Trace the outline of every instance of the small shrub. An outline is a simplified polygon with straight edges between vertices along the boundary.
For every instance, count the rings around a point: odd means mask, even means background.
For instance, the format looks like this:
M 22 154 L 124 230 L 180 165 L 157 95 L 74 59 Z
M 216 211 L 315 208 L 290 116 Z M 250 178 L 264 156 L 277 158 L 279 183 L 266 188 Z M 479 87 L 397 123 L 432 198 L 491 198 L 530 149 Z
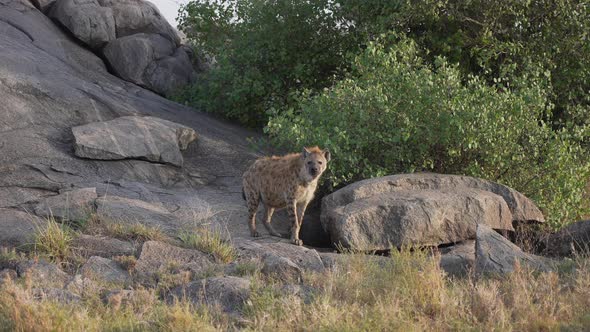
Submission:
M 213 231 L 204 229 L 200 229 L 194 232 L 183 232 L 178 236 L 185 247 L 196 249 L 213 255 L 215 259 L 223 263 L 228 263 L 236 259 L 237 253 L 235 249 L 223 236 L 219 231 Z

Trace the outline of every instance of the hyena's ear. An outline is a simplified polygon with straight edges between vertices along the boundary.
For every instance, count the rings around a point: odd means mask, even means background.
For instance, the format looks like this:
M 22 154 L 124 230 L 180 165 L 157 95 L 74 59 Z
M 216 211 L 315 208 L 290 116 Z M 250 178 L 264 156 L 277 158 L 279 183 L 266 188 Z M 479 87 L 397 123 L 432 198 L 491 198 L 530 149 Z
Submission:
M 303 149 L 303 151 L 302 155 L 303 159 L 304 159 L 308 157 L 310 153 L 305 146 Z
M 324 156 L 327 162 L 329 162 L 331 158 L 331 154 L 330 151 L 326 148 L 324 151 Z

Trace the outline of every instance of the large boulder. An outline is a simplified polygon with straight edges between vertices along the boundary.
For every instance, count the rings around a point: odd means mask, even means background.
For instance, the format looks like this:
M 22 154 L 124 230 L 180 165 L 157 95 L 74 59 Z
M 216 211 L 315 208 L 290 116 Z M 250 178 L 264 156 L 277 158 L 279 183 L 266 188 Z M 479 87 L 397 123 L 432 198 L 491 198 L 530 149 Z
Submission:
M 101 6 L 112 9 L 115 20 L 117 38 L 128 36 L 140 33 L 149 33 L 158 34 L 168 39 L 173 42 L 175 46 L 180 46 L 180 37 L 178 33 L 168 22 L 162 15 L 155 5 L 148 1 L 142 0 L 98 0 Z
M 47 218 L 50 217 L 57 218 L 66 221 L 82 221 L 87 219 L 94 212 L 95 208 L 94 204 L 97 197 L 96 188 L 83 188 L 65 192 L 58 195 L 49 197 L 45 199 L 34 207 L 34 211 L 36 215 Z
M 577 254 L 586 254 L 590 253 L 590 220 L 586 220 L 573 223 L 565 227 L 556 233 L 552 234 L 548 237 L 546 246 L 547 246 L 546 250 L 549 255 L 558 256 L 571 256 Z
M 177 48 L 173 42 L 159 34 L 150 34 L 140 33 L 116 39 L 106 46 L 103 51 L 104 56 L 113 70 L 119 77 L 164 95 L 168 94 L 181 87 L 190 83 L 194 77 L 191 60 L 184 48 Z
M 405 245 L 430 246 L 452 243 L 475 238 L 476 224 L 484 224 L 496 229 L 513 230 L 512 221 L 544 221 L 542 213 L 528 198 L 508 187 L 488 181 L 464 176 L 418 173 L 420 174 L 406 174 L 370 179 L 351 184 L 323 198 L 322 205 L 321 221 L 324 228 L 330 235 L 332 243 L 363 250 L 384 250 Z
M 234 239 L 233 244 L 237 250 L 240 259 L 259 259 L 262 263 L 262 273 L 280 278 L 300 279 L 302 275 L 303 271 L 310 271 L 319 272 L 324 270 L 324 265 L 320 256 L 316 250 L 298 246 L 294 246 L 287 242 L 272 240 L 255 241 L 243 239 Z
M 475 264 L 475 273 L 478 275 L 500 275 L 513 272 L 516 264 L 540 271 L 549 271 L 552 269 L 550 260 L 546 258 L 523 252 L 520 248 L 492 229 L 484 225 L 480 224 L 477 229 L 475 248 L 476 253 Z
M 83 158 L 105 160 L 139 159 L 171 164 L 177 166 L 183 166 L 183 159 L 180 149 L 180 142 L 179 137 L 185 137 L 178 132 L 194 131 L 188 128 L 180 128 L 180 125 L 159 119 L 148 117 L 127 116 L 108 121 L 91 123 L 86 125 L 74 127 L 72 130 L 75 140 L 74 146 L 76 155 Z M 196 138 L 196 133 L 192 136 Z
M 93 49 L 99 49 L 108 42 L 116 39 L 115 20 L 112 8 L 101 7 L 97 0 L 57 0 L 51 9 L 49 16 L 59 22 L 73 34 L 77 38 Z

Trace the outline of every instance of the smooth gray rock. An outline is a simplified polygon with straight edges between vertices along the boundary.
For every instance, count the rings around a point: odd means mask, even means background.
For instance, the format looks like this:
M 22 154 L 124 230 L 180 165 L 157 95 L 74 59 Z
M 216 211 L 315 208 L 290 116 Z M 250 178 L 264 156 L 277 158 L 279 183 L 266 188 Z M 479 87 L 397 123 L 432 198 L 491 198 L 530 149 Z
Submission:
M 242 309 L 243 305 L 250 297 L 250 280 L 243 278 L 229 276 L 209 278 L 193 282 L 185 286 L 180 286 L 172 290 L 169 297 L 170 301 L 176 298 L 186 298 L 195 304 L 215 306 L 219 305 L 226 312 L 236 313 Z
M 116 24 L 117 37 L 119 38 L 140 33 L 148 33 L 159 34 L 172 42 L 178 47 L 180 44 L 180 37 L 176 31 L 161 14 L 155 5 L 148 1 L 142 0 L 98 0 L 101 6 L 112 9 Z
M 475 240 L 467 240 L 466 241 L 452 245 L 452 246 L 439 249 L 440 255 L 440 266 L 448 275 L 456 277 L 462 277 L 467 276 L 474 266 L 475 262 Z
M 572 256 L 577 254 L 582 255 L 590 253 L 590 220 L 583 221 L 579 221 L 571 224 L 563 228 L 557 232 L 548 236 L 546 246 L 547 246 L 546 250 L 549 255 L 556 256 Z
M 20 278 L 29 278 L 34 285 L 41 287 L 63 287 L 70 277 L 56 265 L 43 261 L 28 260 L 17 263 L 16 270 Z
M 137 274 L 140 278 L 145 280 L 150 278 L 158 273 L 175 272 L 178 271 L 170 271 L 171 268 L 181 271 L 188 271 L 197 275 L 202 272 L 211 267 L 213 263 L 209 255 L 197 250 L 186 249 L 155 241 L 148 241 L 143 244 L 140 256 L 137 262 L 135 270 Z
M 171 55 L 150 63 L 146 68 L 143 76 L 147 83 L 147 87 L 166 96 L 169 96 L 181 88 L 191 83 L 195 80 L 195 73 L 192 69 L 193 67 L 190 59 L 184 48 L 179 48 Z
M 82 267 L 80 270 L 81 276 L 94 280 L 99 280 L 110 283 L 125 283 L 131 281 L 129 273 L 122 268 L 119 264 L 109 259 L 97 256 L 92 256 Z
M 73 34 L 77 38 L 93 49 L 99 49 L 108 42 L 116 39 L 115 17 L 113 15 L 113 10 L 110 8 L 101 7 L 97 0 L 57 0 L 51 9 L 49 16 L 59 22 Z
M 108 62 L 118 76 L 126 80 L 147 88 L 160 94 L 167 95 L 181 87 L 191 83 L 194 79 L 194 72 L 191 61 L 184 48 L 177 48 L 173 42 L 158 34 L 150 34 L 140 33 L 120 38 L 111 42 L 104 48 L 103 53 Z
M 180 221 L 161 206 L 155 205 L 144 201 L 115 196 L 107 196 L 97 199 L 97 215 L 109 222 L 129 224 L 137 223 L 160 229 L 163 231 L 171 231 L 180 227 Z
M 270 241 L 255 241 L 244 239 L 234 239 L 233 245 L 237 250 L 241 259 L 259 258 L 263 262 L 263 267 L 262 271 L 270 274 L 287 275 L 297 278 L 301 276 L 301 271 L 310 271 L 319 272 L 324 270 L 324 265 L 321 258 L 316 250 L 300 246 L 294 246 L 289 243 L 269 240 Z
M 28 213 L 11 209 L 0 209 L 0 246 L 9 247 L 18 247 L 33 243 L 35 233 L 47 222 L 29 213 Z
M 541 211 L 528 198 L 508 187 L 485 180 L 462 176 L 425 173 L 418 174 L 403 174 L 365 180 L 347 186 L 323 198 L 322 205 L 321 221 L 324 228 L 330 235 L 332 243 L 339 243 L 345 247 L 352 247 L 362 250 L 385 250 L 392 246 L 413 245 L 428 246 L 452 243 L 474 238 L 476 225 L 481 223 L 496 229 L 513 230 L 512 221 L 544 221 Z
M 143 86 L 148 86 L 148 81 L 144 77 L 144 73 L 149 65 L 153 62 L 173 54 L 175 50 L 174 44 L 166 38 L 156 34 L 146 34 L 143 33 L 120 38 L 110 43 L 104 48 L 103 53 L 108 62 L 118 76 L 130 82 Z
M 67 221 L 82 221 L 87 220 L 90 215 L 95 212 L 95 201 L 97 197 L 96 188 L 82 188 L 62 193 L 58 195 L 49 197 L 45 199 L 34 208 L 34 213 L 38 216 L 47 218 L 52 217 Z
M 168 125 L 164 120 L 145 117 L 127 116 L 104 122 L 96 122 L 71 128 L 76 142 L 74 146 L 76 155 L 83 158 L 105 160 L 139 159 L 179 166 L 183 166 L 183 158 L 180 151 L 179 136 L 178 132 L 192 131 L 188 128 L 178 129 L 179 125 L 175 124 Z M 183 141 L 183 146 L 188 144 Z
M 264 275 L 271 276 L 282 281 L 301 281 L 303 276 L 302 269 L 291 260 L 287 258 L 273 255 L 265 255 L 262 260 L 263 264 L 261 271 Z
M 510 241 L 487 226 L 481 224 L 477 226 L 477 231 L 475 247 L 476 254 L 475 259 L 475 271 L 476 275 L 500 275 L 510 273 L 514 271 L 515 264 L 518 262 L 522 266 L 526 266 L 535 270 L 546 272 L 551 270 L 550 260 L 546 258 L 526 253 Z
M 473 238 L 477 223 L 483 223 L 501 229 L 512 229 L 512 221 L 510 212 L 504 200 L 499 196 L 489 192 L 467 188 L 456 192 L 437 190 L 402 191 L 378 195 L 356 200 L 348 204 L 326 212 L 327 217 L 323 219 L 333 243 L 360 250 L 385 250 L 406 245 L 429 246 L 451 243 Z
M 132 243 L 108 237 L 80 234 L 73 239 L 72 246 L 74 250 L 75 250 L 83 256 L 87 257 L 94 256 L 98 256 L 106 258 L 110 258 L 116 256 L 130 256 L 135 254 L 136 249 Z

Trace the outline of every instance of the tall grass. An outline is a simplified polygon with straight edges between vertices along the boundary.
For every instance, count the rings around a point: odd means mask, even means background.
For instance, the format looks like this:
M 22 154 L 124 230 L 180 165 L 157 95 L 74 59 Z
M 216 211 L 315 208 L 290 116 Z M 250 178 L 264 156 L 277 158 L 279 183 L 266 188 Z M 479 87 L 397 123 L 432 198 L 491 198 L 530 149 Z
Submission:
M 113 298 L 105 303 L 98 294 L 85 295 L 80 303 L 60 304 L 47 300 L 39 301 L 33 298 L 29 288 L 9 281 L 0 287 L 0 330 L 41 331 L 174 331 L 245 330 L 260 331 L 534 331 L 581 331 L 590 329 L 590 259 L 581 257 L 572 262 L 573 268 L 563 272 L 538 273 L 517 267 L 514 273 L 503 278 L 485 279 L 453 279 L 446 276 L 435 261 L 421 252 L 393 252 L 391 258 L 369 260 L 362 254 L 351 254 L 334 268 L 323 272 L 305 273 L 303 280 L 304 297 L 286 292 L 276 279 L 266 279 L 262 274 L 253 274 L 250 298 L 244 303 L 240 315 L 223 313 L 216 308 L 206 308 L 186 302 L 166 303 L 155 289 L 136 288 L 135 296 L 130 300 Z
M 67 226 L 57 222 L 53 217 L 51 217 L 46 219 L 46 223 L 38 227 L 34 235 L 33 248 L 35 253 L 47 256 L 52 260 L 59 262 L 63 261 L 69 258 L 71 254 L 71 247 L 74 236 L 74 232 Z

